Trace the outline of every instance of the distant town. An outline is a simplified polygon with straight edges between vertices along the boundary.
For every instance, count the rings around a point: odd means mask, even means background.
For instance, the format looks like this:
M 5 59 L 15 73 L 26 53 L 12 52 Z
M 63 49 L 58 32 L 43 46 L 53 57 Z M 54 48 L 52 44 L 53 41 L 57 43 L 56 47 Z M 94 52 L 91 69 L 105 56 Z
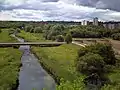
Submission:
M 113 21 L 105 22 L 101 22 L 100 20 L 100 23 L 97 17 L 95 17 L 94 19 L 93 17 L 93 22 L 92 22 L 85 20 L 81 22 L 81 25 L 89 25 L 102 26 L 108 29 L 119 29 L 120 27 L 120 22 Z
M 96 17 L 95 18 L 94 17 L 92 21 L 85 20 L 77 22 L 78 21 L 18 21 L 19 22 L 23 23 L 21 22 L 29 23 L 30 22 L 38 25 L 39 24 L 61 24 L 73 26 L 80 25 L 87 26 L 88 25 L 101 26 L 107 29 L 120 29 L 120 21 L 109 21 L 105 22 L 99 21 L 99 19 L 100 18 Z M 13 22 L 13 23 L 17 21 L 15 21 L 0 21 L 0 27 L 3 27 L 4 29 L 4 25 L 2 25 L 3 22 L 10 23 L 8 22 Z M 23 26 L 24 28 L 24 25 Z

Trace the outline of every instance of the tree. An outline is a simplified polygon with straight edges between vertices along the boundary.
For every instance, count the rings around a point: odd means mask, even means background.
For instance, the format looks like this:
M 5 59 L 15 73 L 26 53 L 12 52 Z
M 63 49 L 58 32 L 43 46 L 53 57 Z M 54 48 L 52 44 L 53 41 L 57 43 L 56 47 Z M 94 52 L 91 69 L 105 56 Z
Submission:
M 42 33 L 43 32 L 41 27 L 37 27 L 34 29 L 34 33 Z
M 17 33 L 20 33 L 21 30 L 18 28 L 16 30 Z
M 103 57 L 105 63 L 109 65 L 114 65 L 116 62 L 116 60 L 114 52 L 111 45 L 107 44 L 103 44 L 97 43 L 96 44 L 89 46 L 84 47 L 86 48 L 82 48 L 78 51 L 78 55 L 79 57 L 83 56 L 87 53 L 92 52 L 90 53 L 98 54 Z
M 11 28 L 9 31 L 9 35 L 14 33 L 15 31 L 15 29 Z
M 72 37 L 70 33 L 68 33 L 65 38 L 65 40 L 67 43 L 68 44 L 72 42 Z
M 30 31 L 34 28 L 30 25 L 28 26 L 26 26 L 25 29 L 26 32 L 32 32 Z
M 58 35 L 56 38 L 56 41 L 59 42 L 64 42 L 64 37 L 62 35 Z
M 53 35 L 51 38 L 52 41 L 55 41 L 56 39 L 55 35 L 54 37 Z
M 85 55 L 79 58 L 78 57 L 77 66 L 77 70 L 87 75 L 89 75 L 93 73 L 97 73 L 98 74 L 103 73 L 104 70 L 103 69 L 105 63 L 103 59 L 103 57 L 102 57 L 98 54 L 90 53 L 86 53 Z
M 114 33 L 116 34 L 112 34 L 111 37 L 115 40 L 120 40 L 120 33 Z
M 84 79 L 84 83 L 87 84 L 99 85 L 99 86 L 103 85 L 107 83 L 109 83 L 109 79 L 107 78 L 105 73 L 110 72 L 111 68 L 111 65 L 114 65 L 116 63 L 116 59 L 113 51 L 111 45 L 107 44 L 101 44 L 97 43 L 97 44 L 89 46 L 85 46 L 87 47 L 81 48 L 78 52 L 78 59 L 77 57 L 75 64 L 76 62 L 76 66 L 77 70 L 78 71 L 88 76 L 87 77 L 87 78 Z

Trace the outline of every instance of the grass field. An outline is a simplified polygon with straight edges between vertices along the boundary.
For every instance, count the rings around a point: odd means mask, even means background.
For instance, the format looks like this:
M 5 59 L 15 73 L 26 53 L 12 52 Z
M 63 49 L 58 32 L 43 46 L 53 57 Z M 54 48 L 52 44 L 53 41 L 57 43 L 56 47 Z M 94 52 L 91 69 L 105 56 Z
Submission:
M 57 76 L 58 76 L 65 79 L 65 80 L 69 80 L 72 81 L 76 79 L 77 78 L 77 74 L 75 69 L 75 65 L 74 62 L 77 56 L 77 51 L 79 48 L 80 47 L 72 44 L 66 45 L 68 44 L 57 47 L 44 47 L 46 48 L 38 47 L 40 48 L 36 47 L 33 48 L 34 52 L 36 52 L 37 56 L 42 57 L 42 59 L 40 59 L 40 62 L 45 63 L 43 64 L 47 65 L 47 67 L 51 68 L 53 72 L 57 74 Z
M 17 82 L 16 81 L 18 78 L 18 74 L 20 66 L 20 61 L 21 53 L 19 52 L 20 51 L 12 48 L 0 48 L 0 90 L 13 90 L 14 87 L 15 89 Z
M 3 30 L 2 31 L 0 34 L 0 42 L 17 42 L 17 40 L 9 35 L 9 33 L 7 29 Z
M 20 31 L 22 32 L 17 35 L 18 36 L 23 38 L 27 41 L 29 41 L 33 42 L 34 41 L 35 42 L 46 41 L 48 41 L 43 38 L 43 34 L 39 33 L 34 34 L 36 33 L 31 33 L 23 31 Z
M 16 88 L 17 82 L 16 82 L 18 78 L 18 74 L 21 62 L 20 63 L 21 53 L 19 50 L 15 49 L 14 50 L 11 46 L 11 48 L 0 48 L 0 90 L 14 90 Z M 0 34 L 0 42 L 15 42 L 17 41 L 13 38 L 12 38 L 8 35 L 8 31 L 7 30 L 3 30 Z

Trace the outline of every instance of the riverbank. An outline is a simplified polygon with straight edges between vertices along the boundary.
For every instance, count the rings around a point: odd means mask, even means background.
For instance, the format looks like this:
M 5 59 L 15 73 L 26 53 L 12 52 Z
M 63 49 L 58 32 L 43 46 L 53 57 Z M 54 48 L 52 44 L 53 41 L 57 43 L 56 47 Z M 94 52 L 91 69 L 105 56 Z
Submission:
M 18 86 L 18 80 L 19 72 L 18 74 L 21 64 L 20 59 L 22 54 L 18 49 L 10 48 L 0 48 L 0 90 L 16 90 L 16 89 Z M 0 34 L 0 42 L 17 42 L 15 39 L 9 36 L 9 32 L 6 30 L 2 30 L 2 32 Z
M 0 90 L 16 90 L 18 83 L 18 78 L 19 74 L 18 74 L 21 64 L 20 59 L 22 54 L 21 53 L 19 50 L 11 48 L 0 48 L 0 79 L 1 77 L 0 82 Z
M 75 69 L 75 65 L 74 61 L 76 60 L 77 55 L 77 51 L 78 51 L 80 47 L 76 45 L 72 44 L 66 44 L 58 47 L 32 47 L 32 51 L 39 59 L 39 61 L 40 63 L 47 72 L 52 75 L 52 76 L 55 80 L 57 84 L 61 84 L 61 79 L 66 82 L 66 81 L 73 82 L 79 79 L 79 84 L 84 84 L 83 83 L 82 81 L 84 76 L 81 74 L 77 73 Z M 38 36 L 38 34 L 32 33 L 32 34 L 28 32 L 27 33 L 23 31 L 17 36 L 23 37 L 25 40 L 30 41 L 35 41 L 33 42 L 37 41 L 42 42 L 40 41 L 45 41 L 42 34 L 40 35 L 42 36 Z M 37 39 L 38 37 L 39 39 L 39 40 Z M 77 85 L 79 86 L 81 85 Z M 84 85 L 83 86 L 84 88 Z
M 43 38 L 43 34 L 39 33 L 31 33 L 23 31 L 20 32 L 22 33 L 19 33 L 15 36 L 25 39 L 25 41 L 34 42 L 41 42 L 39 41 L 43 42 L 42 41 L 46 42 L 50 40 L 46 40 Z
M 84 83 L 82 82 L 84 78 L 85 77 L 81 74 L 76 72 L 75 62 L 74 64 L 74 62 L 77 56 L 77 51 L 79 48 L 79 46 L 71 44 L 67 45 L 67 44 L 63 45 L 62 45 L 58 47 L 44 47 L 46 48 L 38 47 L 33 47 L 32 50 L 38 57 L 39 59 L 39 61 L 42 65 L 53 77 L 60 86 L 66 88 L 64 87 L 68 88 L 66 87 L 72 87 L 73 84 L 75 84 L 74 86 L 74 88 L 82 88 L 84 87 Z M 71 83 L 67 86 L 64 86 L 64 84 L 67 82 Z M 79 82 L 79 85 L 76 84 L 73 82 Z M 63 82 L 61 80 L 62 78 Z M 76 90 L 78 89 L 73 89 Z
M 0 42 L 18 42 L 15 38 L 10 36 L 9 33 L 9 29 L 2 29 L 2 32 L 0 34 Z

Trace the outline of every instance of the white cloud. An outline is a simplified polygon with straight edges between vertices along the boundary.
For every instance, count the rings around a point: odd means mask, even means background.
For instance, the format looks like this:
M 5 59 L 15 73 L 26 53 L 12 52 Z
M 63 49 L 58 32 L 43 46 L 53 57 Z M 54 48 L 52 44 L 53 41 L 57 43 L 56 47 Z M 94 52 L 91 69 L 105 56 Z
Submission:
M 114 11 L 107 9 L 97 9 L 93 7 L 91 7 L 79 5 L 73 2 L 77 2 L 77 0 L 73 0 L 69 1 L 70 0 L 51 0 L 54 2 L 49 2 L 49 0 L 19 0 L 21 2 L 18 2 L 18 0 L 16 0 L 14 2 L 11 0 L 7 0 L 3 3 L 7 6 L 3 7 L 6 9 L 1 11 L 0 12 L 0 20 L 25 20 L 29 21 L 33 20 L 37 21 L 46 20 L 69 20 L 80 21 L 86 19 L 86 20 L 90 20 L 94 17 L 97 17 L 101 19 L 99 20 L 120 20 L 120 12 Z M 7 8 L 4 7 L 8 6 L 7 7 Z

